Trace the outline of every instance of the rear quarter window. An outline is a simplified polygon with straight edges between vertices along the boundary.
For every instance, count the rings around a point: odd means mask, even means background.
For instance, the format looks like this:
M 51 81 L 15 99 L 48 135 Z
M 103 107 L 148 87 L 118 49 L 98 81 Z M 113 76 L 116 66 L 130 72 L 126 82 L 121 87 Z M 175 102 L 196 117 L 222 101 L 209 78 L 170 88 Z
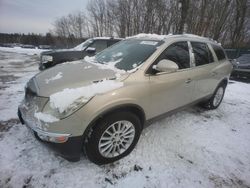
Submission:
M 212 44 L 212 47 L 219 61 L 220 60 L 226 59 L 226 56 L 222 48 L 222 47 Z

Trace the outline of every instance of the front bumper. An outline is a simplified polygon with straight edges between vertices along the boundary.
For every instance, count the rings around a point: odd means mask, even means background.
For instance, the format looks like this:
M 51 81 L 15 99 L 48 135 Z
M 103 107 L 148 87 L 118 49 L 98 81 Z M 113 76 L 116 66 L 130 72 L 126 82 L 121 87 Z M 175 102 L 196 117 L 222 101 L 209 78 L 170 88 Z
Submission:
M 50 62 L 40 62 L 39 65 L 39 70 L 42 71 L 53 66 L 51 65 L 54 63 Z
M 64 134 L 48 132 L 40 129 L 31 124 L 31 122 L 27 121 L 24 119 L 21 111 L 19 107 L 18 110 L 18 116 L 20 120 L 21 123 L 26 125 L 26 127 L 32 131 L 37 139 L 49 147 L 53 149 L 57 153 L 61 156 L 69 161 L 75 162 L 80 160 L 80 157 L 82 150 L 83 141 L 82 136 L 78 136 L 70 137 L 70 134 Z M 67 141 L 66 141 L 62 143 L 58 143 L 45 141 L 40 138 L 42 136 L 41 135 L 54 138 L 67 137 Z

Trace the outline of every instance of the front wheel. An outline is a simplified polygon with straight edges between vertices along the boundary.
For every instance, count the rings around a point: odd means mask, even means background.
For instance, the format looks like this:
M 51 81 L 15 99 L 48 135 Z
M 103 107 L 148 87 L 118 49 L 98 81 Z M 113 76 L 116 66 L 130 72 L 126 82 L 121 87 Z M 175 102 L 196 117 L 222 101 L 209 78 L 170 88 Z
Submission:
M 218 86 L 215 91 L 211 98 L 207 101 L 202 104 L 202 106 L 206 108 L 207 109 L 214 109 L 218 108 L 222 101 L 224 96 L 226 86 L 221 84 L 221 85 Z
M 124 157 L 130 153 L 134 148 L 139 139 L 141 132 L 141 123 L 139 119 L 135 114 L 128 112 L 116 112 L 118 113 L 113 113 L 105 117 L 97 122 L 88 140 L 88 141 L 85 145 L 85 149 L 87 157 L 93 162 L 98 165 L 110 163 L 120 159 Z

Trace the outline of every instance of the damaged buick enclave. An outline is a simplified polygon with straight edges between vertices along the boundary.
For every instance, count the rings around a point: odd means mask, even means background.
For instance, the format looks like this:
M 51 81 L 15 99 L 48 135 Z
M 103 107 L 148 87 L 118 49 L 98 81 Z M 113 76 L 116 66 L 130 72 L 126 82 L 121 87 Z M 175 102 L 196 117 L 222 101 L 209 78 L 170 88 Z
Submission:
M 96 164 L 104 164 L 114 162 L 129 154 L 134 148 L 139 139 L 142 129 L 148 124 L 164 115 L 192 104 L 200 104 L 208 109 L 216 109 L 222 101 L 232 67 L 226 56 L 222 47 L 214 41 L 201 37 L 190 35 L 160 35 L 140 34 L 122 41 L 104 50 L 93 57 L 87 57 L 81 60 L 59 65 L 35 75 L 27 84 L 25 90 L 25 97 L 18 109 L 19 118 L 36 136 L 40 140 L 56 149 L 66 159 L 76 161 L 80 159 L 80 154 L 84 151 L 89 159 Z M 218 50 L 220 55 L 218 58 Z

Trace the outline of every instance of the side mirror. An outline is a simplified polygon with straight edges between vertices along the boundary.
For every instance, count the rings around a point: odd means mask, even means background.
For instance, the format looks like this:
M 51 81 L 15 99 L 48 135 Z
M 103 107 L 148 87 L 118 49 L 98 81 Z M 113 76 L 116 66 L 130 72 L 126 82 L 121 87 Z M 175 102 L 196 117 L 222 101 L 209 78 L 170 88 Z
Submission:
M 154 65 L 153 68 L 154 69 L 160 72 L 166 72 L 168 73 L 175 72 L 179 69 L 178 65 L 174 62 L 170 60 L 162 59 L 164 60 L 159 61 L 158 64 Z
M 96 48 L 90 47 L 89 46 L 86 50 L 86 52 L 92 54 L 96 52 Z

